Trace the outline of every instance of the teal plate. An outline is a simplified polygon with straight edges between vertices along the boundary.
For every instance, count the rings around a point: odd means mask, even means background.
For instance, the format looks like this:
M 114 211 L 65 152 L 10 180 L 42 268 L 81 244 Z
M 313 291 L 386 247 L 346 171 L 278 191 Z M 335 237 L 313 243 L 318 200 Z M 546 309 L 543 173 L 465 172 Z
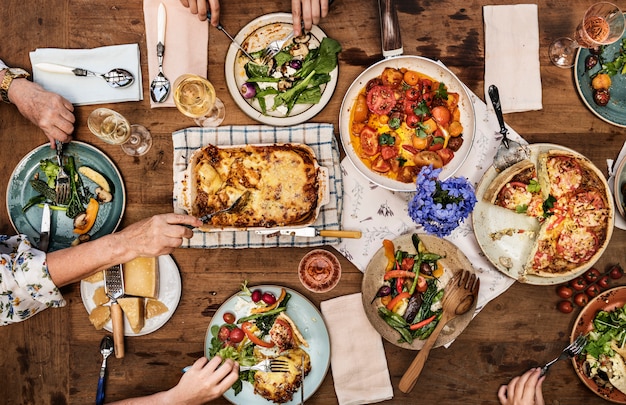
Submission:
M 294 322 L 310 346 L 302 348 L 310 355 L 311 370 L 304 380 L 305 391 L 303 396 L 306 402 L 317 390 L 324 380 L 330 365 L 330 340 L 327 328 L 322 316 L 317 307 L 301 294 L 289 288 L 284 288 L 291 296 L 287 306 L 286 313 Z M 211 345 L 211 326 L 216 325 L 220 326 L 224 323 L 223 318 L 224 313 L 229 312 L 233 313 L 238 319 L 249 314 L 249 306 L 240 301 L 250 303 L 251 299 L 247 296 L 242 296 L 237 293 L 224 302 L 213 316 L 207 330 L 205 338 L 205 354 L 208 358 Z M 270 405 L 274 403 L 254 393 L 253 385 L 244 381 L 242 391 L 236 396 L 231 388 L 222 395 L 233 404 L 242 405 Z M 248 286 L 252 290 L 257 289 L 273 293 L 277 298 L 280 294 L 282 287 L 274 285 Z M 294 393 L 292 400 L 284 403 L 288 405 L 301 404 L 300 397 L 300 390 Z
M 36 205 L 32 207 L 23 214 L 22 208 L 37 192 L 30 186 L 29 182 L 37 172 L 46 179 L 39 167 L 39 161 L 46 159 L 56 160 L 55 151 L 50 148 L 48 144 L 44 144 L 33 150 L 21 160 L 11 175 L 7 189 L 7 210 L 12 224 L 16 232 L 27 235 L 33 244 L 38 244 L 42 213 L 42 209 Z M 112 161 L 103 152 L 92 146 L 82 142 L 74 141 L 64 146 L 64 154 L 74 156 L 77 168 L 83 166 L 88 166 L 101 173 L 109 182 L 113 197 L 112 202 L 101 204 L 95 224 L 90 232 L 91 239 L 95 239 L 115 231 L 120 224 L 125 208 L 126 199 L 125 188 L 120 173 Z M 64 210 L 51 209 L 51 236 L 49 252 L 68 247 L 77 236 L 73 231 L 73 220 L 67 217 Z M 98 185 L 93 182 L 82 175 L 84 184 L 92 193 Z
M 601 68 L 599 63 L 592 69 L 588 71 L 585 70 L 585 60 L 590 53 L 588 49 L 584 48 L 580 48 L 578 52 L 574 67 L 574 72 L 577 90 L 588 109 L 601 119 L 613 125 L 620 127 L 626 127 L 626 75 L 618 74 L 611 78 L 612 82 L 610 89 L 610 102 L 605 106 L 600 106 L 595 103 L 593 99 L 593 90 L 591 86 L 591 79 Z M 607 60 L 612 60 L 619 51 L 621 44 L 621 39 L 614 43 L 606 46 L 603 52 L 603 57 Z M 626 38 L 626 34 L 622 38 Z

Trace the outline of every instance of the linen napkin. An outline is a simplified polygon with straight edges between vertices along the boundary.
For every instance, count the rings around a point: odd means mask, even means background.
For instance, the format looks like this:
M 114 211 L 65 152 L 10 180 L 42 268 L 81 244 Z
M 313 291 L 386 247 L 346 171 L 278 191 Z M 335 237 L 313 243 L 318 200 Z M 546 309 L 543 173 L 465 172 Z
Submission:
M 609 188 L 613 194 L 621 192 L 618 190 L 614 190 L 614 180 L 616 175 L 615 171 L 620 162 L 626 157 L 626 142 L 625 142 L 616 160 L 607 159 L 608 172 L 609 176 L 608 180 Z M 626 230 L 626 220 L 618 211 L 616 206 L 615 223 L 615 227 L 620 228 L 618 229 Z M 613 198 L 616 205 L 617 203 L 617 199 Z
M 357 293 L 339 297 L 321 302 L 321 310 L 330 336 L 331 354 L 331 367 L 336 394 L 340 405 L 372 404 L 393 398 L 393 389 L 391 383 L 381 336 L 370 323 L 365 313 L 362 302 L 361 293 Z M 358 339 L 354 338 L 354 332 L 358 330 Z
M 332 124 L 321 124 L 307 123 L 289 127 L 276 127 L 260 125 L 240 126 L 222 126 L 215 128 L 192 127 L 173 133 L 174 158 L 173 162 L 174 184 L 174 212 L 184 212 L 178 204 L 181 194 L 182 182 L 188 163 L 188 159 L 195 150 L 209 144 L 218 145 L 268 144 L 279 143 L 304 143 L 313 149 L 319 165 L 328 169 L 329 175 L 329 202 L 322 206 L 318 217 L 312 226 L 321 229 L 339 229 L 343 195 L 342 175 L 339 163 L 339 150 Z M 250 248 L 273 247 L 307 247 L 338 244 L 338 238 L 320 237 L 307 237 L 258 235 L 252 231 L 226 231 L 204 232 L 194 229 L 194 235 L 191 239 L 183 241 L 182 247 L 195 248 Z
M 60 94 L 75 105 L 86 105 L 117 102 L 138 101 L 143 99 L 139 48 L 138 44 L 124 44 L 88 49 L 39 48 L 29 53 L 33 72 L 33 81 L 50 91 Z M 82 68 L 98 73 L 103 74 L 115 68 L 122 68 L 127 70 L 135 76 L 135 81 L 129 86 L 125 88 L 111 88 L 102 77 L 81 77 L 70 74 L 49 73 L 37 68 L 36 64 L 43 62 Z
M 342 239 L 336 249 L 363 272 L 373 256 L 381 248 L 383 239 L 393 239 L 408 232 L 424 232 L 423 228 L 413 222 L 408 213 L 408 202 L 415 193 L 394 192 L 375 185 L 358 172 L 352 163 L 347 158 L 342 161 L 344 191 L 344 209 L 342 217 L 342 226 L 346 229 L 362 230 L 363 237 L 357 240 Z M 493 110 L 488 110 L 486 104 L 467 88 L 475 110 L 476 131 L 471 150 L 466 160 L 455 175 L 467 177 L 475 187 L 485 172 L 492 164 L 495 153 L 501 141 L 494 135 L 500 128 Z M 467 218 L 452 234 L 445 238 L 456 245 L 467 257 L 480 277 L 481 283 L 476 310 L 476 314 L 490 301 L 508 289 L 516 281 L 495 269 L 482 252 L 473 231 L 471 218 Z M 513 140 L 527 144 L 513 129 L 509 127 L 509 137 Z
M 148 69 L 150 82 L 158 75 L 157 44 L 157 16 L 159 4 L 163 3 L 166 9 L 166 19 L 165 48 L 163 62 L 164 75 L 169 79 L 172 87 L 169 95 L 164 103 L 155 103 L 149 96 L 152 108 L 159 107 L 175 107 L 172 95 L 174 82 L 181 75 L 187 73 L 195 74 L 206 78 L 208 62 L 208 38 L 209 24 L 205 21 L 201 21 L 177 0 L 143 0 L 144 15 L 148 61 Z
M 487 91 L 490 85 L 495 84 L 499 89 L 503 113 L 507 113 L 542 109 L 542 94 L 540 73 L 537 4 L 519 4 L 513 5 L 483 6 L 485 38 L 485 100 L 490 100 Z

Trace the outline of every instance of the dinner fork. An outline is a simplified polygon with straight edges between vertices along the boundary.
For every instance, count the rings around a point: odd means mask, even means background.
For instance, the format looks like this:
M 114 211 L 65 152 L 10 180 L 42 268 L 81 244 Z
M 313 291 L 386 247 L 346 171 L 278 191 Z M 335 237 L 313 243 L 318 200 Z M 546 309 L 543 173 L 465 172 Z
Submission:
M 60 205 L 64 205 L 69 202 L 71 190 L 69 177 L 64 170 L 63 159 L 63 143 L 57 140 L 55 141 L 56 147 L 56 154 L 58 165 L 60 169 L 57 175 L 56 180 L 55 190 L 56 196 L 56 203 Z
M 285 372 L 289 371 L 288 362 L 283 359 L 265 359 L 260 362 L 252 366 L 240 366 L 240 371 L 246 371 L 250 370 L 266 372 Z
M 549 368 L 555 363 L 560 360 L 565 359 L 569 359 L 581 353 L 587 342 L 587 338 L 583 335 L 579 335 L 571 344 L 564 348 L 560 355 L 558 357 L 547 363 L 542 367 L 540 375 L 542 376 L 546 374 Z
M 260 58 L 263 65 L 267 65 L 272 58 L 281 50 L 285 43 L 291 39 L 294 35 L 293 30 L 291 33 L 282 39 L 276 40 L 269 43 L 263 51 Z

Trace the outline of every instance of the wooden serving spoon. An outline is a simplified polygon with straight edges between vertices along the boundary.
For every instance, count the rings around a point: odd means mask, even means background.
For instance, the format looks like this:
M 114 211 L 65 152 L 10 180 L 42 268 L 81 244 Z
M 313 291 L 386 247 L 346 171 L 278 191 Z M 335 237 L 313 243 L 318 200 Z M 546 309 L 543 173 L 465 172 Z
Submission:
M 455 275 L 448 283 L 444 291 L 444 295 L 442 299 L 442 315 L 438 323 L 432 333 L 426 341 L 401 379 L 399 385 L 400 390 L 404 393 L 409 393 L 413 388 L 424 366 L 430 351 L 436 341 L 438 336 L 445 325 L 452 319 L 469 311 L 477 297 L 480 283 L 480 281 L 476 275 L 466 270 L 460 270 Z

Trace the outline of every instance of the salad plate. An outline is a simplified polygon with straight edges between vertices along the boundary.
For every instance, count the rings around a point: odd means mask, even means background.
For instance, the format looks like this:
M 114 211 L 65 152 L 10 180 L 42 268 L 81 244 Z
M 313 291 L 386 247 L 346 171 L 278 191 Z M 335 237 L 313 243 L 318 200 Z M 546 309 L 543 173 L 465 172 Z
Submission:
M 590 70 L 585 69 L 585 60 L 591 54 L 588 48 L 579 48 L 574 67 L 575 84 L 578 92 L 582 100 L 588 109 L 595 115 L 604 121 L 619 127 L 626 127 L 626 75 L 620 74 L 619 73 L 611 77 L 610 100 L 606 106 L 600 106 L 594 102 L 593 93 L 591 82 L 593 75 L 601 69 L 600 63 Z M 622 39 L 626 38 L 626 31 L 621 39 L 604 47 L 603 55 L 607 61 L 613 60 L 614 55 L 618 55 L 621 45 Z
M 570 338 L 570 341 L 574 341 L 578 335 L 588 333 L 594 329 L 593 323 L 594 319 L 599 311 L 605 311 L 609 312 L 626 305 L 626 286 L 619 286 L 606 291 L 592 299 L 581 311 L 574 324 Z M 585 360 L 575 357 L 571 360 L 576 373 L 582 382 L 592 391 L 604 399 L 615 403 L 626 404 L 626 394 L 616 389 L 610 389 L 600 386 L 592 379 L 586 376 L 582 368 Z
M 182 292 L 182 286 L 180 272 L 173 258 L 169 255 L 162 255 L 158 257 L 159 279 L 159 291 L 157 299 L 167 306 L 167 312 L 146 320 L 144 326 L 139 333 L 134 333 L 128 320 L 124 315 L 124 331 L 125 336 L 141 336 L 149 334 L 157 330 L 166 324 L 173 315 L 179 303 Z M 104 281 L 95 282 L 93 283 L 83 280 L 80 284 L 81 299 L 86 310 L 89 314 L 96 306 L 92 298 L 96 289 L 100 287 L 104 287 Z M 112 322 L 110 319 L 104 326 L 105 330 L 112 332 Z
M 288 126 L 302 123 L 312 118 L 322 110 L 330 100 L 337 84 L 338 74 L 338 66 L 330 73 L 331 81 L 320 86 L 322 94 L 318 104 L 296 104 L 287 116 L 282 109 L 271 111 L 271 96 L 266 97 L 268 107 L 264 115 L 258 102 L 253 98 L 245 99 L 240 90 L 248 78 L 245 69 L 245 65 L 249 60 L 242 53 L 236 45 L 231 44 L 227 52 L 225 63 L 225 76 L 228 89 L 234 101 L 248 116 L 264 124 L 276 126 Z M 234 38 L 249 54 L 264 49 L 271 41 L 283 39 L 293 31 L 292 20 L 292 15 L 287 13 L 274 13 L 261 16 L 248 23 Z M 309 47 L 318 47 L 322 40 L 326 35 L 319 27 L 314 25 L 310 32 L 311 38 Z
M 25 213 L 22 209 L 32 197 L 38 194 L 31 186 L 29 182 L 36 173 L 43 174 L 39 166 L 40 160 L 49 159 L 56 163 L 56 155 L 54 150 L 50 148 L 48 143 L 38 147 L 26 155 L 18 164 L 11 175 L 7 186 L 6 205 L 10 220 L 16 232 L 27 235 L 32 243 L 38 240 L 42 213 L 42 209 L 37 206 L 30 207 Z M 126 197 L 124 185 L 121 174 L 111 159 L 98 149 L 84 142 L 72 141 L 64 146 L 64 156 L 74 156 L 77 169 L 83 166 L 88 166 L 99 172 L 109 181 L 113 198 L 111 202 L 100 205 L 98 215 L 95 223 L 90 233 L 91 239 L 95 239 L 115 231 L 120 224 L 125 208 Z M 78 235 L 73 232 L 73 220 L 65 215 L 65 210 L 51 209 L 51 218 L 50 251 L 69 247 Z M 82 176 L 84 184 L 90 191 L 94 191 L 97 185 L 86 177 Z
M 271 292 L 276 296 L 280 296 L 281 288 L 285 288 L 286 292 L 292 295 L 287 306 L 286 313 L 294 322 L 310 346 L 302 348 L 310 355 L 311 370 L 305 378 L 305 384 L 304 400 L 308 400 L 317 390 L 321 385 L 328 371 L 330 364 L 330 343 L 328 331 L 322 316 L 317 307 L 305 297 L 296 291 L 289 288 L 273 285 L 259 285 L 248 288 Z M 213 316 L 207 330 L 205 341 L 205 355 L 209 357 L 212 336 L 211 329 L 214 325 L 220 326 L 224 323 L 223 315 L 228 312 L 233 313 L 237 319 L 249 315 L 250 305 L 246 304 L 250 302 L 250 297 L 245 296 L 238 292 L 224 302 Z M 242 390 L 237 396 L 231 388 L 223 396 L 233 404 L 249 405 L 258 404 L 271 404 L 273 403 L 254 393 L 253 385 L 244 382 Z M 293 399 L 285 404 L 300 404 L 299 391 L 294 394 Z
M 419 350 L 423 347 L 425 340 L 416 339 L 410 344 L 404 341 L 399 342 L 400 335 L 378 315 L 378 300 L 373 300 L 382 284 L 387 262 L 383 246 L 374 255 L 366 268 L 362 284 L 362 300 L 365 312 L 371 324 L 385 340 L 399 347 L 412 350 Z M 463 252 L 452 243 L 444 239 L 425 234 L 418 234 L 419 238 L 428 252 L 435 253 L 445 257 L 438 260 L 444 265 L 444 274 L 439 278 L 441 285 L 445 286 L 456 271 L 463 270 L 474 272 L 472 265 Z M 443 329 L 433 347 L 439 347 L 450 343 L 459 336 L 469 324 L 474 314 L 476 303 L 475 299 L 471 310 L 451 320 Z M 395 250 L 402 250 L 412 254 L 416 253 L 412 240 L 412 234 L 405 234 L 393 240 Z

